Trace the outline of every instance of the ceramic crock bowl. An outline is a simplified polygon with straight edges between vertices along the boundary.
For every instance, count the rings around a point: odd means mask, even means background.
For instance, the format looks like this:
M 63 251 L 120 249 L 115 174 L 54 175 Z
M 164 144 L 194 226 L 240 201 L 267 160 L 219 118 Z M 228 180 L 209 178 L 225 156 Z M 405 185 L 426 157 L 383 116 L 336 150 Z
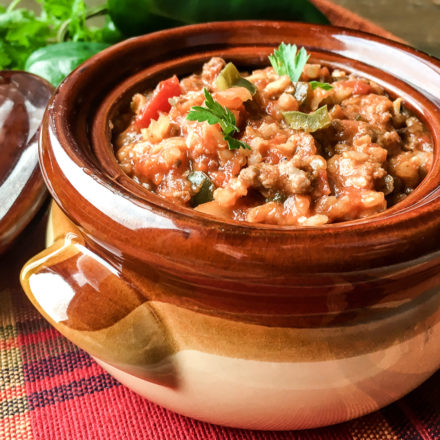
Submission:
M 440 364 L 440 109 L 440 62 L 405 46 L 369 35 L 340 28 L 281 22 L 233 22 L 196 25 L 165 31 L 125 41 L 98 54 L 72 73 L 57 91 L 46 112 L 39 150 L 43 175 L 55 202 L 48 226 L 48 248 L 27 263 L 22 272 L 22 284 L 31 301 L 56 329 L 90 354 L 114 377 L 141 395 L 178 413 L 218 424 L 255 429 L 302 429 L 337 423 L 375 410 L 403 396 L 435 372 Z M 171 204 L 144 189 L 126 176 L 117 165 L 110 142 L 112 117 L 126 108 L 133 92 L 146 90 L 175 73 L 182 76 L 198 70 L 211 57 L 218 54 L 244 68 L 267 65 L 267 55 L 282 41 L 305 46 L 315 60 L 373 78 L 394 96 L 399 95 L 431 130 L 435 146 L 434 166 L 417 190 L 393 208 L 371 218 L 319 227 L 278 227 L 226 221 Z

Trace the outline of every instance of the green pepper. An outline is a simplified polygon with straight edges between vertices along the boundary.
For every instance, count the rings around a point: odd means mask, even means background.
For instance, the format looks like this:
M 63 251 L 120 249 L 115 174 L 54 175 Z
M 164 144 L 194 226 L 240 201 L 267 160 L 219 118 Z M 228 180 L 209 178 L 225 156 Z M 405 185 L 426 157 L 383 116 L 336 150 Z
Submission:
M 112 20 L 120 31 L 125 35 L 130 36 L 134 36 L 159 30 L 179 26 L 185 24 L 181 21 L 167 18 L 163 16 L 159 16 L 151 13 L 149 5 L 150 1 L 140 0 L 108 0 L 108 12 Z
M 131 35 L 137 35 L 159 29 L 185 24 L 216 21 L 260 19 L 271 20 L 287 20 L 329 24 L 327 17 L 308 0 L 278 0 L 272 3 L 265 0 L 189 0 L 185 1 L 167 0 L 109 0 L 109 13 L 115 23 L 124 34 Z
M 328 113 L 327 107 L 328 106 L 324 105 L 312 113 L 304 113 L 297 111 L 282 112 L 284 118 L 293 129 L 302 130 L 309 132 L 314 132 L 321 129 L 328 127 L 331 123 L 331 119 Z
M 312 95 L 312 89 L 311 85 L 307 82 L 296 82 L 295 85 L 295 91 L 294 96 L 297 101 L 301 105 L 306 103 L 308 99 L 310 99 Z
M 105 22 L 105 24 L 101 31 L 102 35 L 102 41 L 106 43 L 113 44 L 114 44 L 126 38 L 116 26 L 109 16 L 107 16 Z
M 265 201 L 266 203 L 271 202 L 284 203 L 284 202 L 287 198 L 288 197 L 284 194 L 280 192 L 276 192 L 275 194 L 269 197 L 266 197 Z
M 192 197 L 190 201 L 191 206 L 195 207 L 199 205 L 213 200 L 214 185 L 208 176 L 204 172 L 200 171 L 194 171 L 189 174 L 187 178 L 192 184 L 192 189 L 195 193 Z
M 43 77 L 51 83 L 56 86 L 73 70 L 79 65 L 93 55 L 110 46 L 106 43 L 90 42 L 64 42 L 43 47 L 32 53 L 27 60 L 25 66 L 25 70 Z
M 232 87 L 244 87 L 253 95 L 257 92 L 257 87 L 252 83 L 241 76 L 238 70 L 232 62 L 229 62 L 223 69 L 220 73 L 216 79 L 216 85 L 218 90 L 222 91 Z

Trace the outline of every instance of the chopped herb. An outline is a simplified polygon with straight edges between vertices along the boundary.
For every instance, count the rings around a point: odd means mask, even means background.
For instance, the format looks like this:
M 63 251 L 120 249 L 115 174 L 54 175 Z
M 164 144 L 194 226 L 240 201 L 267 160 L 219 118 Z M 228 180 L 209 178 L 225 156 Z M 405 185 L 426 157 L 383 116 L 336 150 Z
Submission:
M 190 203 L 193 208 L 199 205 L 213 200 L 213 194 L 215 187 L 208 175 L 201 171 L 194 171 L 189 174 L 187 178 L 191 183 L 192 189 L 194 194 L 191 198 Z
M 327 107 L 328 106 L 324 105 L 312 113 L 304 113 L 297 111 L 282 112 L 284 118 L 293 129 L 302 130 L 309 132 L 314 132 L 321 129 L 328 127 L 331 123 L 331 119 L 328 113 Z
M 216 84 L 217 88 L 221 91 L 233 87 L 244 87 L 253 95 L 257 92 L 257 87 L 252 83 L 241 76 L 238 70 L 235 65 L 230 61 L 223 69 L 220 73 L 216 79 Z
M 214 100 L 212 96 L 205 87 L 203 91 L 205 98 L 204 107 L 198 106 L 193 106 L 185 119 L 192 121 L 204 122 L 205 121 L 209 123 L 210 125 L 219 124 L 222 130 L 225 139 L 228 144 L 229 149 L 232 150 L 241 148 L 250 149 L 249 145 L 232 137 L 233 134 L 240 131 L 236 125 L 235 115 L 227 108 L 220 105 L 221 104 Z
M 329 90 L 333 89 L 333 86 L 331 84 L 323 82 L 315 81 L 310 81 L 310 84 L 313 90 L 319 87 L 320 88 L 324 90 Z
M 273 196 L 269 197 L 266 197 L 265 201 L 266 203 L 271 202 L 273 202 L 284 203 L 284 202 L 287 198 L 288 197 L 284 194 L 280 192 L 276 192 Z
M 225 135 L 225 140 L 227 141 L 229 149 L 232 150 L 241 148 L 246 149 L 251 149 L 249 145 L 242 141 L 234 138 L 230 135 Z
M 296 45 L 281 43 L 278 49 L 274 50 L 273 54 L 269 55 L 269 59 L 273 68 L 278 75 L 289 75 L 292 82 L 298 81 L 310 56 L 307 52 L 304 47 L 298 50 Z

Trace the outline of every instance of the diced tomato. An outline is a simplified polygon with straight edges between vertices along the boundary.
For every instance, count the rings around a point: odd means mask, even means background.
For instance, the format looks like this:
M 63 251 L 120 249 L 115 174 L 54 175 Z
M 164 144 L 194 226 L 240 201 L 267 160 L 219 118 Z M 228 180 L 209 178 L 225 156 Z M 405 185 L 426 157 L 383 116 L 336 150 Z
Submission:
M 168 100 L 173 97 L 181 95 L 181 90 L 179 81 L 176 75 L 174 76 L 166 80 L 160 82 L 155 89 L 151 98 L 142 110 L 136 121 L 136 125 L 138 129 L 146 128 L 149 126 L 151 119 L 157 119 L 159 115 L 159 112 L 167 112 L 171 109 L 171 105 Z
M 353 80 L 351 81 L 346 81 L 345 80 L 344 85 L 348 87 L 353 88 L 353 94 L 361 95 L 365 95 L 371 93 L 373 89 L 372 88 L 369 84 L 363 81 L 357 80 Z

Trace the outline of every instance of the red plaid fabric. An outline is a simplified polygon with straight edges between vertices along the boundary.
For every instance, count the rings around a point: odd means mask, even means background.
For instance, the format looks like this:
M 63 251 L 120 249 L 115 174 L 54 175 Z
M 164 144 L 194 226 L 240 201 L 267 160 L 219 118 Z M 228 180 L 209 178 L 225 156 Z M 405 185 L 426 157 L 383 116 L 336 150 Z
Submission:
M 0 440 L 123 440 L 127 439 L 184 440 L 236 439 L 241 440 L 279 440 L 283 439 L 326 440 L 364 439 L 373 440 L 440 440 L 440 372 L 410 394 L 396 403 L 376 413 L 336 426 L 308 431 L 286 432 L 269 432 L 249 431 L 219 427 L 177 415 L 142 398 L 127 389 L 106 373 L 84 352 L 73 345 L 55 330 L 42 318 L 25 297 L 18 282 L 18 273 L 23 262 L 43 246 L 43 223 L 34 223 L 11 251 L 0 258 Z

